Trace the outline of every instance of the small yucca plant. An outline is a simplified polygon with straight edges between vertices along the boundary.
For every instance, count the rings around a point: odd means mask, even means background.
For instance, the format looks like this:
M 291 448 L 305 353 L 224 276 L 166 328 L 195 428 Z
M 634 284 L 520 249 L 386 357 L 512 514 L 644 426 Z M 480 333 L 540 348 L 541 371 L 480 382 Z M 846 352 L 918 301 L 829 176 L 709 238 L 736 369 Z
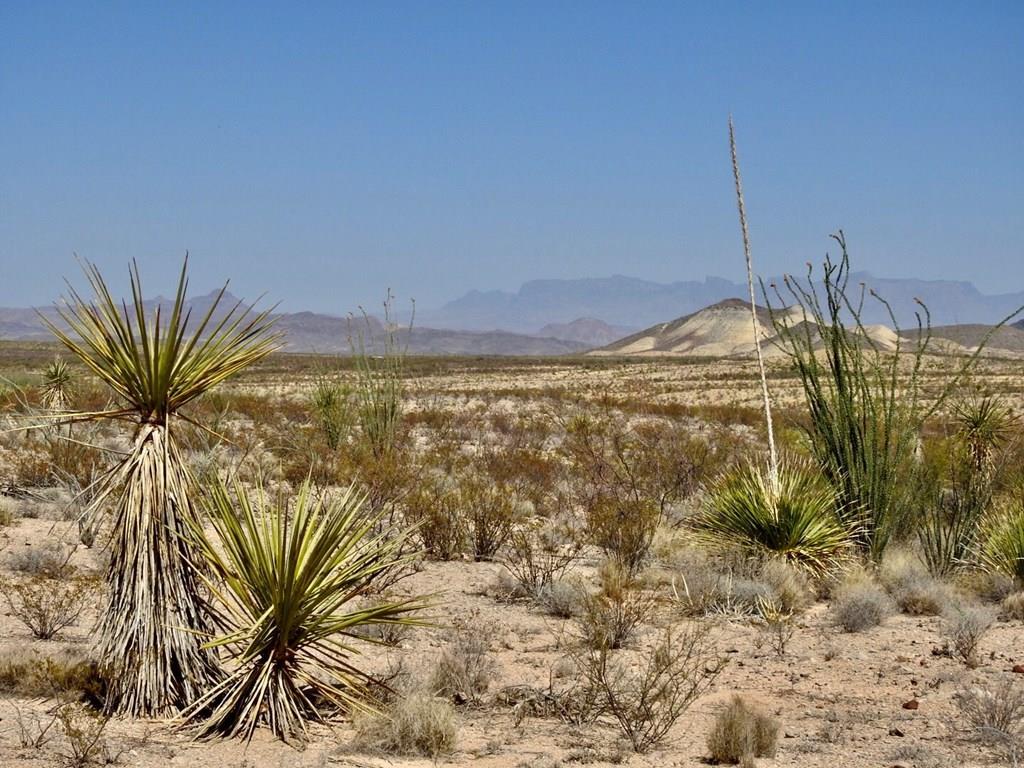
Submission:
M 74 374 L 66 360 L 58 357 L 46 366 L 43 373 L 43 381 L 41 392 L 43 405 L 49 410 L 61 412 L 67 410 L 70 404 L 74 381 Z
M 377 520 L 363 512 L 362 498 L 349 489 L 344 495 L 328 500 L 314 498 L 307 480 L 292 503 L 280 497 L 271 502 L 261 490 L 252 499 L 243 489 L 216 484 L 205 507 L 217 538 L 205 537 L 197 523 L 193 537 L 212 568 L 215 620 L 221 634 L 206 645 L 230 655 L 230 673 L 183 712 L 184 721 L 197 725 L 199 737 L 221 735 L 251 737 L 258 724 L 264 724 L 285 741 L 305 734 L 307 722 L 325 720 L 324 709 L 372 712 L 374 679 L 353 663 L 360 643 L 369 642 L 359 631 L 369 625 L 412 625 L 425 623 L 413 614 L 426 606 L 422 597 L 389 602 L 358 602 L 380 575 L 414 557 L 403 553 L 403 536 L 373 534 Z
M 710 489 L 704 509 L 695 518 L 693 524 L 699 536 L 712 546 L 725 547 L 737 546 L 758 557 L 780 557 L 816 575 L 832 571 L 848 557 L 852 541 L 850 532 L 837 514 L 835 492 L 813 467 L 781 464 L 775 483 L 770 472 L 754 465 L 747 465 L 724 477 Z
M 278 338 L 268 333 L 272 321 L 268 313 L 252 314 L 239 302 L 215 319 L 226 285 L 203 317 L 192 325 L 185 299 L 188 284 L 186 258 L 169 315 L 158 306 L 152 314 L 146 312 L 137 265 L 130 269 L 132 304 L 115 301 L 95 265 L 85 264 L 85 273 L 96 297 L 89 302 L 72 288 L 66 302 L 56 308 L 64 323 L 60 326 L 43 318 L 57 338 L 96 376 L 112 389 L 118 403 L 108 410 L 74 415 L 74 421 L 123 420 L 135 425 L 133 443 L 123 460 L 99 482 L 89 513 L 113 508 L 106 602 L 100 621 L 100 655 L 113 681 L 107 704 L 113 712 L 135 716 L 164 714 L 192 702 L 220 673 L 197 633 L 207 626 L 192 544 L 183 535 L 194 520 L 192 475 L 176 443 L 176 419 L 191 421 L 180 410 L 229 377 L 275 350 Z
M 988 570 L 999 573 L 1014 579 L 1020 584 L 1024 584 L 1024 507 L 1018 504 L 1015 508 L 1010 508 L 991 513 L 982 523 L 979 539 L 978 558 L 982 566 Z

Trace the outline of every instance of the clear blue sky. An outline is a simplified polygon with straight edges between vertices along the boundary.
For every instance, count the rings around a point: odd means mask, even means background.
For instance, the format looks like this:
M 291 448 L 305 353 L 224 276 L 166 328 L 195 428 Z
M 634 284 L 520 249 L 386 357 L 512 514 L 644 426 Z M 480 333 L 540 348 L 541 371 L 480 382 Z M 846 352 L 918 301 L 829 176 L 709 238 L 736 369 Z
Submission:
M 0 5 L 0 306 L 50 302 L 61 293 L 60 276 L 78 277 L 73 251 L 122 279 L 129 258 L 141 261 L 148 292 L 168 291 L 183 252 L 192 251 L 195 289 L 207 290 L 229 276 L 240 295 L 267 293 L 290 309 L 344 310 L 381 297 L 387 286 L 429 308 L 472 288 L 514 289 L 527 278 L 627 274 L 661 281 L 742 276 L 742 257 L 731 187 L 725 120 L 731 110 L 737 122 L 756 264 L 762 274 L 792 271 L 825 253 L 828 232 L 845 227 L 857 267 L 880 275 L 970 279 L 986 291 L 1024 290 L 1024 2 L 755 3 L 300 3 L 90 3 L 5 2 Z

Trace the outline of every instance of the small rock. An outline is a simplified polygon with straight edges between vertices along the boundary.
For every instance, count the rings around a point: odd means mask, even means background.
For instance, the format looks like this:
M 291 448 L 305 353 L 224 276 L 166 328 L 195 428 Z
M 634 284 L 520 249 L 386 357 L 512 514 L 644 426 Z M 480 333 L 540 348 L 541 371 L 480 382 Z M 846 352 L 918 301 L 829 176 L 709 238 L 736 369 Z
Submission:
M 919 701 L 916 699 L 912 699 L 907 701 L 902 704 L 902 708 L 906 710 L 915 710 L 919 709 Z
M 901 737 L 905 736 L 903 731 L 897 727 L 894 726 L 889 729 L 888 734 L 895 737 Z
M 1012 672 L 1018 674 L 1024 674 L 1024 664 L 1017 664 L 1012 667 Z

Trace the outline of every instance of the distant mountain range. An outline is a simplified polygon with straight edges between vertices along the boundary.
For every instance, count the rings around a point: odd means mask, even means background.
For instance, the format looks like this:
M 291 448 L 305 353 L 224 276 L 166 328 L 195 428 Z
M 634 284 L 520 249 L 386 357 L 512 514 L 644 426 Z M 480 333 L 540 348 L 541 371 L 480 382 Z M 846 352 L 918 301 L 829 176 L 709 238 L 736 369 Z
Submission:
M 686 281 L 665 284 L 617 275 L 606 278 L 563 280 L 536 280 L 524 283 L 516 293 L 500 291 L 472 291 L 436 310 L 421 312 L 420 317 L 429 326 L 478 330 L 499 328 L 522 333 L 530 333 L 545 326 L 570 323 L 580 318 L 597 318 L 609 325 L 638 329 L 683 316 L 729 298 L 746 298 L 748 293 L 747 285 L 709 276 L 703 281 Z M 899 326 L 906 328 L 916 327 L 914 298 L 920 298 L 930 308 L 932 325 L 972 323 L 993 324 L 1024 304 L 1024 291 L 995 295 L 982 294 L 970 282 L 877 278 L 867 273 L 852 273 L 849 286 L 858 292 L 860 282 L 874 289 L 891 304 Z M 865 302 L 864 322 L 891 324 L 887 309 L 870 295 Z M 782 303 L 772 296 L 772 303 L 788 304 L 792 302 L 783 289 Z M 781 278 L 767 281 L 782 286 Z
M 399 345 L 416 355 L 561 355 L 577 353 L 609 340 L 600 332 L 597 342 L 582 341 L 572 336 L 569 328 L 561 338 L 554 332 L 548 335 L 513 333 L 501 330 L 483 331 L 450 330 L 425 327 L 417 323 L 411 330 L 406 326 L 397 326 L 394 330 Z M 292 352 L 347 353 L 351 351 L 350 339 L 361 333 L 370 352 L 380 350 L 385 331 L 385 325 L 376 317 L 341 317 L 310 312 L 276 314 L 275 330 L 283 332 L 285 350 Z M 49 340 L 54 337 L 40 317 L 40 313 L 59 326 L 63 324 L 53 306 L 38 310 L 31 308 L 0 308 L 0 340 Z M 189 298 L 188 305 L 192 312 L 191 321 L 196 323 L 208 312 L 217 292 L 213 293 Z M 226 293 L 213 318 L 214 323 L 238 302 L 236 298 Z M 153 313 L 159 305 L 165 313 L 171 303 L 161 296 L 145 303 L 147 312 Z
M 537 280 L 524 283 L 517 292 L 472 291 L 438 309 L 419 311 L 413 331 L 399 325 L 396 332 L 411 354 L 506 355 L 550 355 L 573 354 L 596 348 L 672 353 L 678 342 L 689 352 L 706 345 L 701 335 L 720 339 L 705 350 L 707 354 L 744 354 L 743 345 L 749 346 L 748 337 L 740 334 L 732 344 L 732 311 L 743 305 L 747 286 L 719 278 L 663 284 L 619 275 L 613 277 L 572 280 Z M 916 297 L 927 304 L 937 336 L 944 332 L 952 343 L 965 346 L 987 326 L 999 321 L 1024 303 L 1024 292 L 984 295 L 968 282 L 876 278 L 866 273 L 854 273 L 849 281 L 858 291 L 861 283 L 877 291 L 891 305 L 898 325 L 905 331 L 916 329 Z M 348 352 L 351 329 L 363 329 L 372 340 L 382 338 L 385 326 L 375 317 L 367 321 L 311 312 L 279 313 L 276 326 L 285 333 L 288 351 Z M 52 337 L 34 308 L 0 308 L 0 339 L 41 340 Z M 866 323 L 892 325 L 885 306 L 868 295 L 863 318 Z M 1024 325 L 1024 318 L 998 333 L 1004 349 L 1015 351 Z M 204 315 L 217 292 L 190 298 L 194 318 Z M 718 304 L 717 314 L 700 316 L 701 331 L 686 323 L 693 315 Z M 159 296 L 146 304 L 151 311 L 170 302 Z M 40 310 L 52 321 L 58 320 L 53 306 Z M 233 306 L 237 299 L 227 294 L 221 308 Z

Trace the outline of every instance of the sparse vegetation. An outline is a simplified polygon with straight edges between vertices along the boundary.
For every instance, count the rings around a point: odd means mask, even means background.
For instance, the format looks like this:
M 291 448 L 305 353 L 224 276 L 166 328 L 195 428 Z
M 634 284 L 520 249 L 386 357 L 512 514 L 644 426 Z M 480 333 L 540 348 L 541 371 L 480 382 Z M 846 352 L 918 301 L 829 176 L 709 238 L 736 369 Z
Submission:
M 862 632 L 881 624 L 893 611 L 892 601 L 880 586 L 865 573 L 854 571 L 847 576 L 835 591 L 831 604 L 831 611 L 835 622 L 846 632 Z

